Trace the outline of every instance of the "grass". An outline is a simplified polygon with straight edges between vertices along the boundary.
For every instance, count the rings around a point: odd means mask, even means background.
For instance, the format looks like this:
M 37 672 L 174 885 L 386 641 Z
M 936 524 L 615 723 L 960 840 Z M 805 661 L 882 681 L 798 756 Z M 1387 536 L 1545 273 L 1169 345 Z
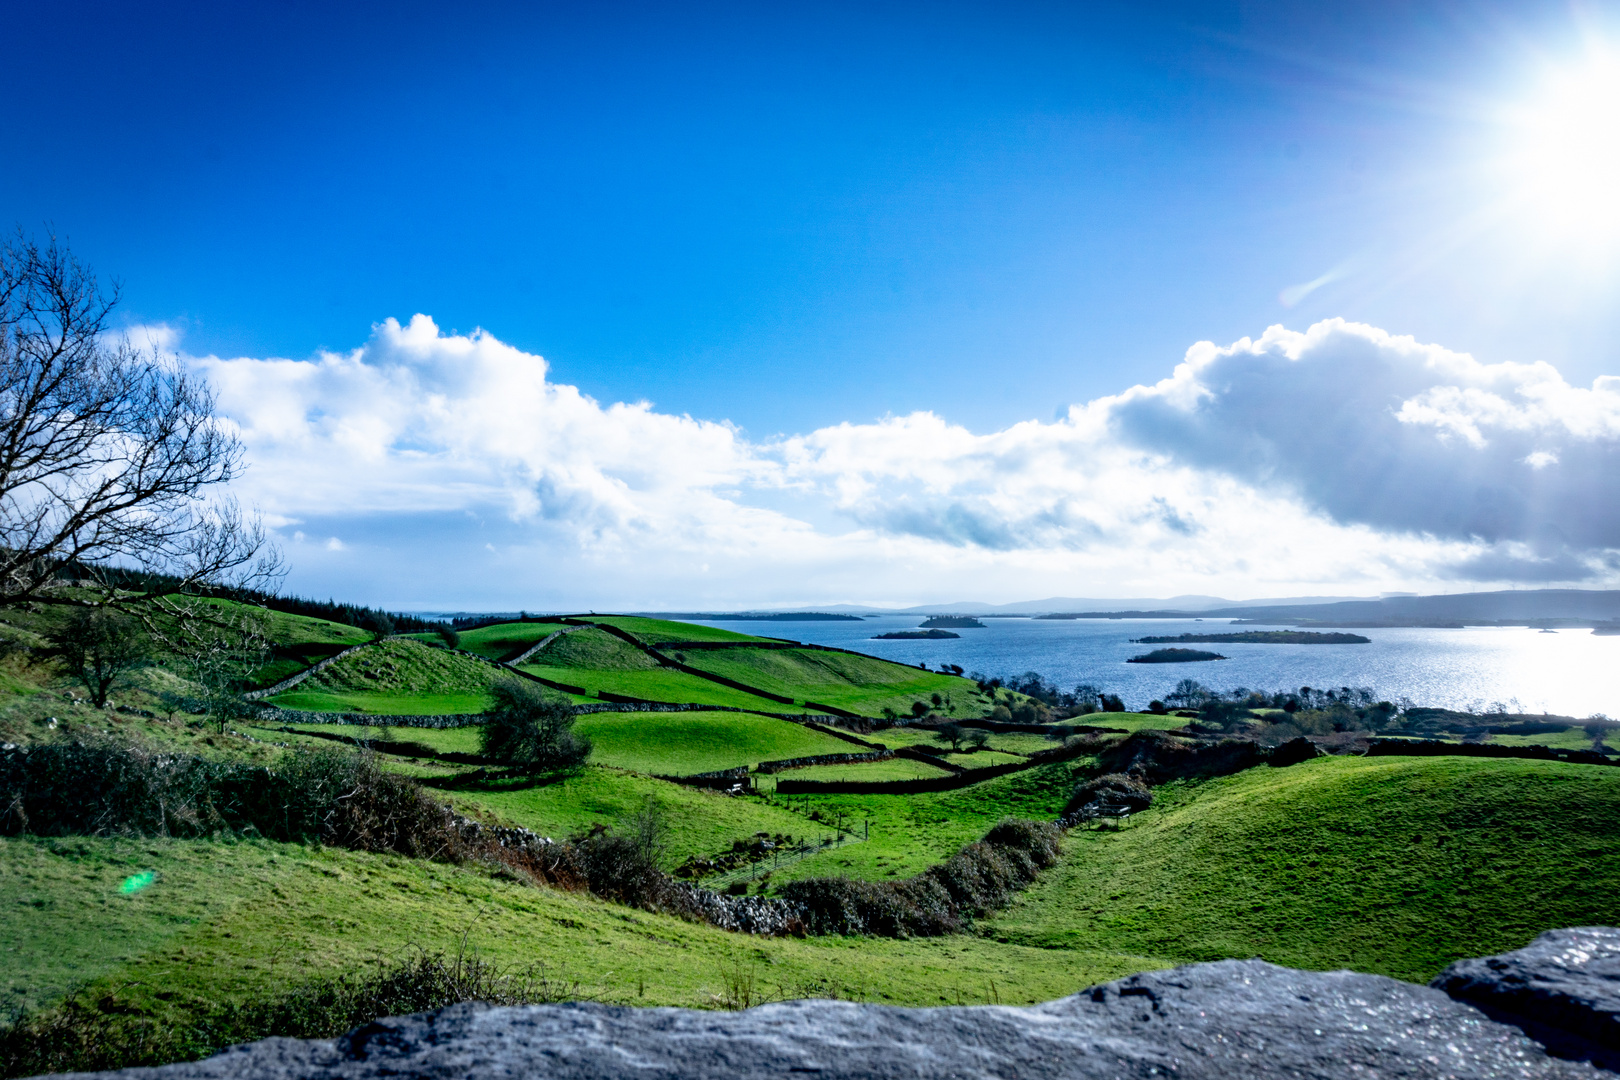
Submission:
M 1593 750 L 1591 737 L 1580 727 L 1570 727 L 1563 731 L 1536 735 L 1506 735 L 1492 734 L 1487 742 L 1511 746 L 1542 745 L 1557 749 L 1570 750 Z
M 809 700 L 875 717 L 886 707 L 907 715 L 916 701 L 930 704 L 933 693 L 949 699 L 949 707 L 937 710 L 952 716 L 978 716 L 985 711 L 985 702 L 974 683 L 967 679 L 935 673 L 872 657 L 834 651 L 786 649 L 731 649 L 687 654 L 687 665 L 800 701 Z
M 1158 730 L 1173 731 L 1186 726 L 1191 721 L 1187 718 L 1145 713 L 1127 713 L 1107 712 L 1089 714 L 1060 722 L 1066 727 L 1100 727 L 1127 730 L 1131 732 L 1142 730 Z
M 770 712 L 799 712 L 803 710 L 675 670 L 659 668 L 641 671 L 628 671 L 562 667 L 525 664 L 520 669 L 549 679 L 584 688 L 593 693 L 601 691 L 650 701 L 684 704 L 724 705 Z
M 1092 758 L 1044 765 L 946 792 L 893 795 L 798 795 L 769 797 L 771 802 L 807 816 L 813 813 L 825 823 L 841 816 L 847 825 L 870 830 L 869 840 L 855 847 L 816 855 L 772 876 L 775 884 L 799 878 L 841 874 L 866 879 L 913 875 L 949 857 L 965 845 L 978 839 L 1005 816 L 1051 821 L 1061 813 L 1079 776 L 1096 765 Z M 799 776 L 799 769 L 778 776 Z
M 497 624 L 459 633 L 460 648 L 492 660 L 500 661 L 516 655 L 550 634 L 567 628 L 564 624 L 540 622 L 513 622 Z M 435 633 L 412 636 L 429 642 L 442 640 Z
M 601 713 L 577 717 L 574 731 L 589 737 L 594 745 L 590 763 L 644 773 L 685 775 L 753 765 L 761 761 L 814 755 L 859 752 L 861 748 L 800 724 L 746 713 L 697 711 L 680 713 Z M 441 753 L 479 754 L 481 727 L 471 726 L 451 729 L 395 727 L 388 732 L 393 740 L 416 742 Z M 298 724 L 289 726 L 296 732 L 321 733 L 361 739 L 381 738 L 379 728 L 351 725 Z M 264 738 L 286 737 L 278 725 L 257 729 Z
M 338 661 L 268 702 L 287 708 L 304 710 L 420 715 L 450 713 L 482 712 L 487 704 L 486 691 L 500 672 L 494 666 L 408 638 L 387 639 Z
M 475 788 L 456 788 L 445 793 L 453 804 L 467 813 L 493 817 L 560 839 L 598 824 L 611 825 L 639 811 L 650 798 L 664 808 L 670 829 L 667 868 L 673 868 L 692 856 L 711 857 L 730 848 L 733 840 L 751 837 L 758 832 L 799 835 L 806 827 L 806 819 L 784 806 L 772 805 L 759 798 L 738 798 L 598 765 L 589 765 L 575 772 L 534 782 L 494 782 Z
M 590 621 L 611 625 L 630 633 L 647 644 L 657 644 L 680 641 L 754 642 L 768 639 L 717 628 L 682 622 L 629 616 L 590 616 Z
M 1518 948 L 1545 928 L 1616 923 L 1620 912 L 1620 769 L 1547 762 L 1456 758 L 1327 758 L 1285 769 L 1263 767 L 1202 784 L 1176 783 L 1158 789 L 1156 805 L 1119 832 L 1071 832 L 1063 862 L 989 929 L 1009 943 L 1059 948 L 1095 946 L 1147 952 L 1182 962 L 1253 956 L 1296 967 L 1327 969 L 1344 967 L 1425 982 L 1452 960 Z
M 592 627 L 577 630 L 557 640 L 532 659 L 532 665 L 562 668 L 613 671 L 656 671 L 662 669 L 657 661 L 636 647 L 600 629 Z
M 712 1007 L 735 995 L 739 975 L 753 982 L 757 997 L 835 996 L 900 1004 L 1021 1003 L 1050 999 L 1126 973 L 1164 965 L 1158 959 L 1113 953 L 1006 946 L 971 936 L 907 941 L 850 939 L 754 939 L 494 877 L 479 871 L 385 856 L 262 842 L 70 840 L 0 839 L 0 878 L 6 895 L 27 899 L 29 917 L 0 920 L 8 1003 L 40 1005 L 83 983 L 90 1001 L 115 993 L 124 1006 L 178 1019 L 198 1003 L 240 1000 L 304 978 L 401 958 L 412 947 L 455 950 L 462 937 L 487 960 L 514 967 L 543 961 L 551 974 L 580 981 L 582 994 L 630 1004 Z M 120 882 L 142 870 L 156 872 L 155 884 L 130 896 L 119 893 Z
M 796 723 L 743 713 L 721 712 L 690 712 L 682 713 L 605 713 L 582 716 L 576 721 L 575 730 L 593 740 L 592 762 L 641 772 L 683 775 L 754 765 L 761 761 L 816 755 L 860 752 L 862 748 Z
M 824 781 L 887 781 L 921 779 L 936 779 L 947 775 L 949 771 L 907 758 L 893 758 L 889 760 L 808 766 L 777 774 L 777 779 Z
M 317 712 L 350 713 L 377 715 L 436 715 L 482 713 L 488 705 L 488 696 L 483 693 L 395 695 L 371 693 L 329 693 L 305 690 L 300 686 L 269 699 L 269 703 L 287 709 Z

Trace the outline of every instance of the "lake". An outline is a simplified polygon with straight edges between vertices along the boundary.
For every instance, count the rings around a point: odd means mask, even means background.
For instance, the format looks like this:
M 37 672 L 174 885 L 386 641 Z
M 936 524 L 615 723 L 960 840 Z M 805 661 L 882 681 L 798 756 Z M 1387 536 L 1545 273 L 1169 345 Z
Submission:
M 961 629 L 957 640 L 873 640 L 875 634 L 917 628 L 922 619 L 913 615 L 872 617 L 856 622 L 751 622 L 692 620 L 736 631 L 846 648 L 909 664 L 959 664 L 968 671 L 1007 676 L 1034 669 L 1066 689 L 1084 681 L 1121 696 L 1129 707 L 1139 708 L 1169 692 L 1180 678 L 1192 677 L 1212 689 L 1278 689 L 1368 687 L 1381 699 L 1457 709 L 1484 709 L 1499 701 L 1512 711 L 1547 712 L 1582 717 L 1598 712 L 1620 717 L 1620 636 L 1595 636 L 1585 629 L 1547 633 L 1525 628 L 1401 628 L 1353 630 L 1373 641 L 1364 645 L 1213 644 L 1199 647 L 1227 655 L 1223 661 L 1144 665 L 1125 662 L 1156 646 L 1133 645 L 1129 639 L 1152 635 L 1226 632 L 1228 620 L 1041 620 L 1025 618 L 984 619 L 985 629 Z

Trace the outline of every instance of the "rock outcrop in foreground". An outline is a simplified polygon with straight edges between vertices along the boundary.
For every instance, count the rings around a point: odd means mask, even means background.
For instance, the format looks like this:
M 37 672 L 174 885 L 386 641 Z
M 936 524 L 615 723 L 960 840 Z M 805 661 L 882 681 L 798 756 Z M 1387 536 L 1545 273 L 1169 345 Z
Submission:
M 799 1075 L 836 1078 L 1321 1078 L 1419 1077 L 1448 1078 L 1613 1077 L 1590 1063 L 1551 1056 L 1526 1030 L 1561 1052 L 1606 1058 L 1620 1049 L 1617 1020 L 1620 929 L 1591 928 L 1549 932 L 1520 952 L 1456 964 L 1428 987 L 1352 972 L 1304 972 L 1255 961 L 1225 961 L 1137 975 L 1039 1006 L 910 1009 L 818 1000 L 775 1004 L 732 1013 L 577 1004 L 499 1009 L 464 1003 L 434 1013 L 377 1021 L 334 1041 L 274 1039 L 231 1049 L 205 1061 L 109 1074 L 131 1080 L 361 1080 L 402 1077 L 461 1079 L 540 1077 L 571 1080 L 771 1078 Z M 1466 1002 L 1477 1002 L 1506 1024 Z

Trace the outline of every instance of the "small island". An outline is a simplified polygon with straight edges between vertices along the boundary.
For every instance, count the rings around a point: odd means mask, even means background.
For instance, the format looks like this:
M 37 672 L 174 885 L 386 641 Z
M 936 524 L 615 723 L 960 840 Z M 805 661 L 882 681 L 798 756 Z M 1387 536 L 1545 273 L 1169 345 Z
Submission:
M 985 628 L 985 624 L 973 617 L 961 616 L 931 616 L 920 625 L 924 628 Z
M 1362 635 L 1347 633 L 1328 633 L 1308 631 L 1291 630 L 1287 631 L 1251 631 L 1230 633 L 1202 634 L 1185 633 L 1174 636 L 1150 636 L 1137 639 L 1131 639 L 1132 643 L 1160 644 L 1165 643 L 1249 643 L 1272 644 L 1368 644 L 1372 640 Z
M 901 639 L 905 640 L 922 639 L 952 639 L 959 638 L 960 634 L 938 629 L 931 629 L 927 630 L 903 631 L 874 635 L 873 640 L 892 640 Z
M 1200 650 L 1177 648 L 1155 649 L 1146 654 L 1129 659 L 1126 663 L 1173 663 L 1222 660 L 1227 658 L 1220 654 Z

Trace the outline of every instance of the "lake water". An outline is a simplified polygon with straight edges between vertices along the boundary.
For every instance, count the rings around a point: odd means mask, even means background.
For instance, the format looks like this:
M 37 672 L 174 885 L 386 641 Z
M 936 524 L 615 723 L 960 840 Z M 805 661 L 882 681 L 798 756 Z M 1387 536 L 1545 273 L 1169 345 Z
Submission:
M 1167 694 L 1181 678 L 1192 677 L 1210 688 L 1295 689 L 1305 685 L 1321 688 L 1370 687 L 1379 698 L 1456 709 L 1482 709 L 1500 701 L 1513 711 L 1548 712 L 1583 717 L 1599 711 L 1620 718 L 1620 636 L 1595 636 L 1586 630 L 1539 631 L 1525 628 L 1399 628 L 1354 630 L 1373 641 L 1364 645 L 1214 644 L 1200 647 L 1228 656 L 1224 661 L 1146 665 L 1125 662 L 1155 646 L 1133 645 L 1129 639 L 1152 635 L 1224 632 L 1228 620 L 1042 620 L 1023 618 L 984 619 L 985 629 L 961 629 L 957 640 L 873 640 L 874 634 L 918 628 L 920 617 L 878 616 L 855 622 L 703 622 L 730 630 L 846 648 L 909 664 L 958 664 L 967 670 L 1005 676 L 1035 670 L 1066 689 L 1084 681 L 1121 696 L 1131 708 Z

